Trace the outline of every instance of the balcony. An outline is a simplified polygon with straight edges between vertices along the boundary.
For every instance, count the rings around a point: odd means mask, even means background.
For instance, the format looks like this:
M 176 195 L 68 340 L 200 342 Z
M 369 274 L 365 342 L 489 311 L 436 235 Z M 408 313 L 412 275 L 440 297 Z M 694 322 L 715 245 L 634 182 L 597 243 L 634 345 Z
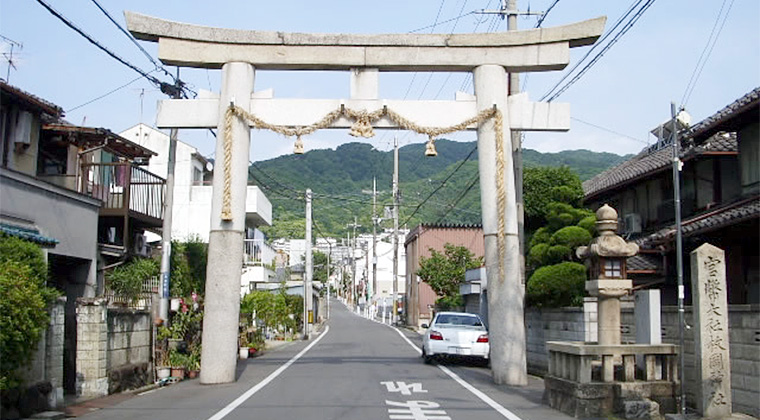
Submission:
M 262 239 L 245 239 L 244 244 L 244 251 L 243 260 L 245 266 L 266 266 L 271 265 L 275 258 L 276 254 L 275 250 L 267 243 Z
M 103 204 L 100 210 L 100 216 L 107 217 L 120 217 L 133 219 L 146 228 L 157 228 L 162 226 L 165 186 L 165 180 L 129 162 L 119 162 L 117 163 L 88 163 L 82 164 L 79 192 L 100 200 Z

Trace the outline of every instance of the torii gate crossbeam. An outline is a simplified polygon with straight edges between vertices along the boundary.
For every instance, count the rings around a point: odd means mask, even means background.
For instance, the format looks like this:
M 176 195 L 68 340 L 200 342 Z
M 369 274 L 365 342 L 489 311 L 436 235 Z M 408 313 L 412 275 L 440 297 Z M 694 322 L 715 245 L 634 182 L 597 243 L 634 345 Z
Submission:
M 569 48 L 593 44 L 603 32 L 604 17 L 559 27 L 493 34 L 395 34 L 373 35 L 318 34 L 247 31 L 196 26 L 125 12 L 128 28 L 136 38 L 159 42 L 159 59 L 170 65 L 222 69 L 222 86 L 220 96 L 193 100 L 164 101 L 159 105 L 159 127 L 198 128 L 218 127 L 221 133 L 225 128 L 225 111 L 231 102 L 273 124 L 292 126 L 309 125 L 342 102 L 331 100 L 276 99 L 254 90 L 255 69 L 282 70 L 351 70 L 351 97 L 341 103 L 370 112 L 386 106 L 421 125 L 446 126 L 466 120 L 481 111 L 495 106 L 501 111 L 503 126 L 499 139 L 492 119 L 467 129 L 477 129 L 481 194 L 489 300 L 491 363 L 494 381 L 500 384 L 523 385 L 527 382 L 524 316 L 524 286 L 521 282 L 518 233 L 510 130 L 569 130 L 569 107 L 565 104 L 529 103 L 525 95 L 507 96 L 507 72 L 549 71 L 563 69 L 569 62 Z M 214 176 L 203 338 L 201 382 L 206 384 L 233 382 L 235 378 L 235 354 L 239 308 L 239 284 L 242 265 L 244 212 L 250 139 L 250 124 L 236 118 L 232 123 L 229 161 L 214 168 L 228 167 L 229 173 L 226 196 L 223 176 Z M 472 72 L 476 96 L 454 101 L 382 101 L 377 98 L 377 79 L 380 71 Z M 225 156 L 225 135 L 217 139 L 216 156 Z M 226 220 L 221 214 L 223 199 L 231 210 L 232 220 Z M 330 128 L 346 128 L 352 122 L 342 118 L 335 121 Z M 377 128 L 393 126 L 391 121 L 380 119 L 372 125 Z M 504 193 L 497 194 L 498 183 L 506 186 Z M 500 239 L 506 252 L 499 252 Z

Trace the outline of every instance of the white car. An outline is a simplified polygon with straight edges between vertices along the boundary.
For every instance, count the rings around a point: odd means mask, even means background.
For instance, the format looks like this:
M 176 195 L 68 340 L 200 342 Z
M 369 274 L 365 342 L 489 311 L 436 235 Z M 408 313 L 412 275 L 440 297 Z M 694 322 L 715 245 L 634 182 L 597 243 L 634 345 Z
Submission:
M 441 312 L 436 314 L 429 327 L 423 324 L 423 328 L 428 328 L 423 338 L 422 355 L 425 363 L 430 363 L 434 357 L 443 355 L 450 356 L 482 358 L 485 362 L 489 357 L 489 341 L 487 331 L 480 317 L 474 314 L 459 312 Z

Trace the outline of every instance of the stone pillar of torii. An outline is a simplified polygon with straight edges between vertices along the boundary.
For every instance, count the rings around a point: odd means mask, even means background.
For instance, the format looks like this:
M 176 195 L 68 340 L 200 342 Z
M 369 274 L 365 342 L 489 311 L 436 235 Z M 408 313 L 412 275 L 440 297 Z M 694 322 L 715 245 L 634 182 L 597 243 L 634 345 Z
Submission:
M 161 128 L 218 128 L 209 243 L 200 383 L 209 384 L 234 382 L 235 375 L 246 194 L 248 174 L 251 122 L 237 117 L 230 123 L 230 136 L 225 135 L 227 110 L 233 105 L 272 125 L 294 127 L 311 126 L 333 110 L 346 108 L 370 112 L 386 108 L 423 127 L 448 127 L 465 121 L 490 108 L 500 111 L 501 131 L 493 118 L 465 127 L 477 131 L 482 209 L 493 381 L 499 384 L 526 385 L 527 379 L 524 316 L 524 285 L 521 281 L 516 199 L 510 130 L 529 131 L 569 131 L 569 104 L 529 102 L 526 93 L 508 96 L 508 73 L 559 70 L 570 64 L 569 48 L 594 44 L 603 31 L 606 18 L 602 17 L 564 26 L 502 33 L 472 34 L 394 34 L 372 35 L 291 33 L 238 30 L 188 25 L 125 11 L 128 28 L 137 39 L 159 42 L 159 59 L 166 65 L 222 69 L 221 91 L 219 96 L 160 101 L 156 124 Z M 329 70 L 350 72 L 351 96 L 345 99 L 276 99 L 270 91 L 254 91 L 255 70 Z M 456 100 L 383 100 L 378 97 L 379 71 L 472 72 L 475 95 L 457 94 Z M 394 120 L 384 115 L 371 122 L 372 128 L 398 128 Z M 350 128 L 356 122 L 343 114 L 329 124 L 329 128 Z

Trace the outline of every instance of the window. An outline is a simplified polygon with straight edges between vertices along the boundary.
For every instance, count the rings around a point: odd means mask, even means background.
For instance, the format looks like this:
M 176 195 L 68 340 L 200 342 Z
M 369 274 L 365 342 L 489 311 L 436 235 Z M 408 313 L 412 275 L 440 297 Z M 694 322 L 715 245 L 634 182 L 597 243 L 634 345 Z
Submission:
M 618 259 L 604 259 L 604 278 L 622 278 L 622 272 L 621 261 Z

